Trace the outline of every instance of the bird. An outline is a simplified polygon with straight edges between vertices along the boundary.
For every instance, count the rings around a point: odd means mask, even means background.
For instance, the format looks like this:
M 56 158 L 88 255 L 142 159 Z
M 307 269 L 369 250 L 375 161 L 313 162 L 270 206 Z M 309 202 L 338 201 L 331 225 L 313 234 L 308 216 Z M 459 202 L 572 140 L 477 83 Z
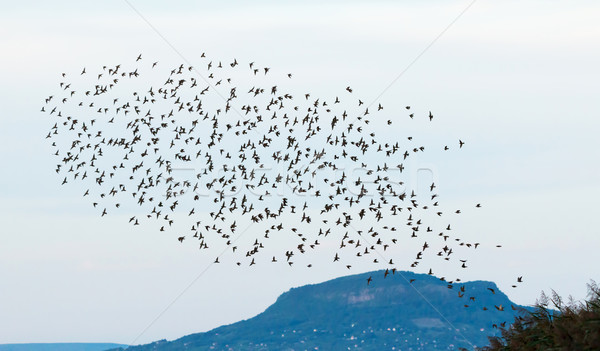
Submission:
M 346 83 L 331 94 L 335 99 L 321 96 L 315 91 L 290 91 L 279 80 L 296 79 L 292 73 L 281 73 L 254 62 L 246 62 L 240 57 L 225 61 L 203 53 L 198 57 L 205 62 L 194 67 L 187 64 L 147 63 L 147 54 L 117 65 L 86 66 L 80 73 L 81 88 L 71 88 L 71 74 L 61 74 L 57 85 L 42 101 L 41 111 L 53 119 L 46 137 L 56 164 L 55 170 L 63 187 L 85 186 L 84 200 L 102 208 L 101 217 L 112 216 L 106 209 L 126 215 L 130 225 L 153 223 L 156 231 L 175 236 L 182 246 L 194 241 L 203 253 L 214 256 L 218 247 L 230 246 L 235 266 L 261 266 L 268 261 L 300 269 L 304 264 L 293 265 L 295 258 L 317 255 L 320 250 L 330 250 L 333 260 L 351 270 L 354 258 L 385 267 L 384 280 L 396 272 L 396 256 L 374 259 L 372 254 L 381 252 L 391 256 L 394 248 L 435 231 L 435 222 L 428 223 L 427 213 L 437 218 L 449 212 L 433 191 L 442 185 L 431 183 L 428 194 L 419 194 L 418 189 L 403 191 L 404 180 L 397 181 L 398 174 L 404 175 L 409 165 L 395 161 L 434 151 L 419 143 L 417 135 L 402 135 L 402 124 L 416 122 L 419 118 L 403 121 L 386 117 L 388 139 L 369 124 L 368 120 L 396 112 L 378 101 L 376 109 L 365 103 L 364 97 L 354 95 L 356 100 L 343 98 L 345 93 L 357 94 Z M 425 262 L 433 249 L 446 262 L 454 263 L 460 246 L 477 248 L 479 244 L 462 241 L 458 235 L 448 236 L 452 226 L 448 223 L 445 231 L 416 246 L 417 261 Z M 243 223 L 264 226 L 264 232 L 256 232 L 248 244 L 234 241 Z M 285 248 L 278 248 L 274 238 L 285 238 Z M 144 67 L 153 69 L 146 83 L 138 78 L 149 73 Z M 213 263 L 227 260 L 219 254 Z M 347 171 L 355 168 L 363 170 L 360 174 Z M 369 276 L 367 284 L 379 278 Z M 433 123 L 433 114 L 429 110 L 429 121 Z M 394 223 L 407 223 L 406 229 Z M 465 144 L 459 138 L 459 150 Z M 235 82 L 238 76 L 247 80 Z M 451 231 L 460 233 L 458 226 Z

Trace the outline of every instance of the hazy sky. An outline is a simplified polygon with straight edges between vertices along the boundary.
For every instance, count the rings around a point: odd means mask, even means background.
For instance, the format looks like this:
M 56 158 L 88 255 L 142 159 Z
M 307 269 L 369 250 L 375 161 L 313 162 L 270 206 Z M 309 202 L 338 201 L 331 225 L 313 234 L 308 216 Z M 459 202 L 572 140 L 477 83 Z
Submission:
M 543 289 L 583 299 L 589 279 L 600 280 L 600 237 L 597 199 L 600 194 L 600 109 L 598 97 L 600 90 L 600 5 L 594 1 L 445 1 L 355 1 L 255 2 L 160 1 L 2 1 L 0 16 L 0 159 L 2 163 L 0 183 L 0 343 L 27 342 L 94 342 L 143 343 L 165 338 L 170 339 L 255 316 L 291 287 L 322 281 L 349 273 L 338 267 L 315 270 L 277 266 L 235 269 L 230 265 L 209 265 L 215 259 L 202 254 L 194 245 L 181 245 L 171 236 L 160 235 L 153 227 L 129 227 L 126 214 L 100 218 L 76 187 L 61 186 L 45 135 L 54 122 L 39 111 L 44 98 L 56 91 L 60 73 L 133 61 L 138 54 L 166 65 L 179 65 L 184 59 L 195 65 L 203 51 L 216 60 L 256 61 L 277 71 L 293 73 L 297 90 L 330 97 L 349 85 L 369 103 L 379 96 L 389 112 L 409 104 L 419 112 L 435 111 L 435 123 L 425 128 L 416 123 L 405 128 L 432 142 L 463 139 L 467 147 L 448 158 L 431 158 L 416 166 L 431 169 L 441 198 L 451 207 L 462 208 L 480 202 L 485 206 L 479 211 L 467 211 L 457 222 L 465 237 L 491 245 L 502 243 L 502 250 L 484 249 L 470 258 L 470 270 L 457 272 L 465 279 L 493 280 L 516 303 L 532 304 Z M 392 131 L 380 125 L 379 132 L 405 136 L 402 124 Z M 510 287 L 517 275 L 526 281 L 517 290 Z M 374 268 L 365 264 L 356 268 L 354 274 Z M 423 52 L 443 32 L 442 36 Z M 463 15 L 447 28 L 466 9 Z

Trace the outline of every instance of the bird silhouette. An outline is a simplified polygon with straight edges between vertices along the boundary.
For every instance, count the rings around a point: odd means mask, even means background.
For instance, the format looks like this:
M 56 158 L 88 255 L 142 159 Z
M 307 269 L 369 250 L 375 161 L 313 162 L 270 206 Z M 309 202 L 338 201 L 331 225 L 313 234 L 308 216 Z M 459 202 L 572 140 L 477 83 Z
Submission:
M 385 267 L 383 279 L 389 279 L 397 271 L 392 257 L 373 257 L 378 254 L 397 255 L 400 247 L 414 245 L 416 261 L 410 267 L 421 269 L 427 260 L 438 260 L 455 268 L 467 268 L 466 257 L 455 257 L 485 244 L 463 241 L 447 221 L 441 226 L 432 219 L 463 213 L 460 209 L 443 209 L 438 197 L 440 184 L 433 183 L 420 194 L 419 188 L 408 188 L 404 160 L 428 153 L 431 149 L 420 143 L 417 135 L 401 135 L 403 123 L 413 123 L 422 118 L 434 123 L 431 110 L 427 117 L 412 113 L 403 117 L 378 101 L 344 99 L 346 93 L 355 94 L 350 86 L 331 93 L 331 100 L 314 92 L 294 90 L 283 84 L 296 76 L 250 62 L 212 59 L 201 53 L 196 66 L 180 64 L 169 67 L 163 62 L 147 62 L 141 55 L 120 64 L 84 68 L 73 82 L 70 74 L 61 74 L 58 86 L 43 101 L 41 112 L 52 116 L 51 129 L 43 136 L 52 143 L 51 154 L 56 160 L 55 172 L 63 186 L 83 185 L 86 190 L 83 195 L 103 217 L 110 216 L 106 208 L 119 213 L 135 212 L 127 215 L 130 224 L 155 223 L 159 232 L 175 233 L 179 243 L 195 242 L 201 250 L 215 257 L 214 250 L 221 246 L 232 248 L 232 261 L 237 266 L 261 266 L 265 261 L 302 269 L 305 263 L 292 265 L 301 258 L 309 260 L 305 267 L 318 266 L 311 258 L 324 253 L 349 270 L 359 260 Z M 370 121 L 379 121 L 391 136 L 377 134 Z M 253 236 L 248 244 L 234 241 L 243 234 Z M 287 243 L 282 250 L 270 242 L 285 238 Z M 252 230 L 241 230 L 246 225 L 254 226 Z M 466 143 L 459 139 L 459 150 Z M 369 276 L 367 286 L 375 279 Z

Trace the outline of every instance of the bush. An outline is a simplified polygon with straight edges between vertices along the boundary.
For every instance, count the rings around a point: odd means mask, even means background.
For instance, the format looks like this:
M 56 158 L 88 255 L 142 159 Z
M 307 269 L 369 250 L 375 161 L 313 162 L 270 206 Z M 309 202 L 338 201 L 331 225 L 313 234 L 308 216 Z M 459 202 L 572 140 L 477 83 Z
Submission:
M 489 337 L 490 345 L 481 349 L 482 351 L 537 350 L 600 350 L 600 289 L 595 282 L 588 283 L 588 299 L 582 303 L 574 302 L 571 297 L 566 304 L 554 290 L 549 299 L 543 292 L 541 297 L 535 304 L 535 311 L 529 313 L 523 317 L 516 317 L 514 323 L 506 328 L 501 328 L 501 337 Z M 555 309 L 549 308 L 550 303 Z

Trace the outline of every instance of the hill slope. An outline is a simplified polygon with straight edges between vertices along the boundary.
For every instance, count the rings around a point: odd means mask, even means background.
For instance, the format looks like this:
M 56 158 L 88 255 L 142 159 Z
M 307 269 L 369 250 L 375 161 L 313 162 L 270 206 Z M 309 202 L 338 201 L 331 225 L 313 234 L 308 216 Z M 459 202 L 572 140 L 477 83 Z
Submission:
M 123 347 L 126 345 L 111 343 L 23 343 L 21 344 L 0 344 L 0 351 L 103 351 L 112 348 L 119 347 Z
M 126 351 L 217 350 L 338 350 L 344 349 L 373 350 L 445 350 L 488 345 L 487 336 L 499 333 L 492 325 L 506 321 L 511 322 L 518 311 L 511 308 L 512 302 L 492 282 L 478 281 L 455 285 L 450 289 L 444 281 L 432 276 L 399 271 L 384 278 L 383 271 L 379 271 L 338 278 L 319 284 L 294 288 L 280 296 L 274 304 L 255 317 L 203 333 L 192 334 L 170 342 L 163 340 L 146 345 L 128 347 Z M 369 276 L 374 276 L 373 280 L 368 286 L 366 281 Z

